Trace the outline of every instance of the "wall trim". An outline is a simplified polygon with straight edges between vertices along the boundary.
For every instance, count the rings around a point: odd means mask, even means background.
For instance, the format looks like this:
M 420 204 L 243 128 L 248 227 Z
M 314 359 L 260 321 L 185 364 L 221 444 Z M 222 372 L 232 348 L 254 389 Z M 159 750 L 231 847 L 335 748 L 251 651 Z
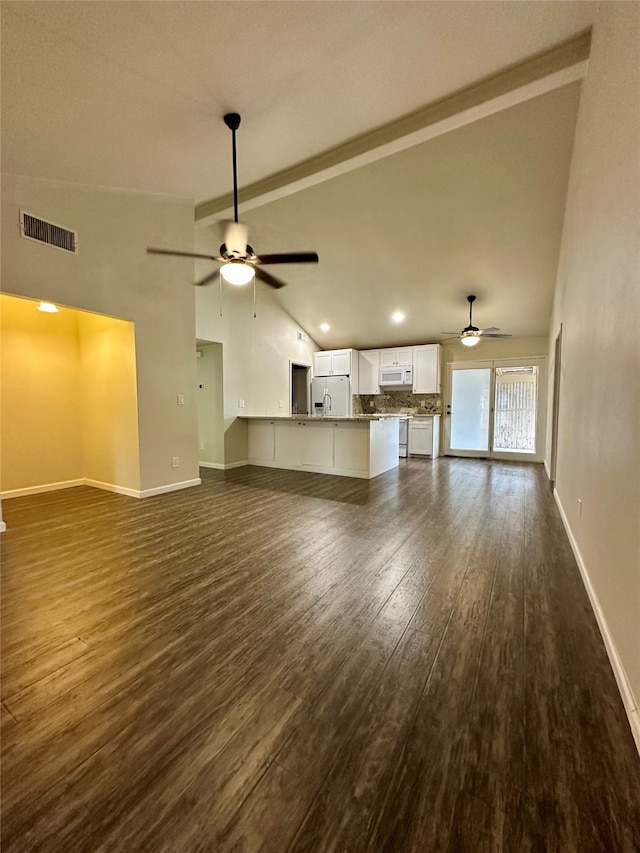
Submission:
M 180 490 L 186 488 L 201 485 L 201 478 L 195 478 L 190 480 L 166 485 L 144 490 L 139 493 L 137 497 L 144 498 Z
M 84 485 L 86 481 L 84 478 L 77 479 L 52 483 L 0 492 L 0 499 L 8 499 L 42 493 L 69 488 L 77 486 Z
M 625 670 L 607 623 L 605 616 L 590 578 L 579 548 L 571 529 L 560 498 L 555 487 L 553 493 L 566 532 L 579 568 L 581 576 L 597 621 L 627 715 L 638 752 L 640 753 L 640 710 L 632 690 Z
M 7 499 L 43 493 L 85 485 L 91 487 L 139 499 L 202 484 L 200 478 L 148 489 L 142 491 L 84 478 L 80 479 L 48 484 L 2 492 L 0 494 L 0 499 Z
M 140 498 L 141 494 L 139 490 L 137 490 L 112 484 L 87 478 L 85 478 L 82 484 L 92 487 L 111 492 L 131 497 Z
M 227 470 L 231 469 L 245 466 L 250 464 L 247 460 L 229 463 L 222 463 L 200 462 L 198 463 L 200 467 L 202 467 L 219 470 Z

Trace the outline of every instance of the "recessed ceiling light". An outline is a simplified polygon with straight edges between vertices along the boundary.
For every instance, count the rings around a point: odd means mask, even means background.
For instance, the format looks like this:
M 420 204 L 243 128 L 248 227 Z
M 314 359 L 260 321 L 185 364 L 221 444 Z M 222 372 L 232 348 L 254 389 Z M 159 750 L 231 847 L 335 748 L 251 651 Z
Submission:
M 330 328 L 329 324 L 326 323 L 322 323 L 320 326 L 321 331 L 326 332 L 330 330 Z
M 392 321 L 395 323 L 401 323 L 405 318 L 405 314 L 399 311 L 395 311 L 391 316 Z
M 47 313 L 56 313 L 60 310 L 53 304 L 48 302 L 41 301 L 38 307 L 38 310 Z

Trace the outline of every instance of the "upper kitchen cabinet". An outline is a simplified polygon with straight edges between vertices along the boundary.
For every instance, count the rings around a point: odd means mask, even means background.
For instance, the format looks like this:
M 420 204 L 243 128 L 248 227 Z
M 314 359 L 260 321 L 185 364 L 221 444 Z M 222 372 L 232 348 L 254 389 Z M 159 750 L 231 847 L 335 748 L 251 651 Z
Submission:
M 357 371 L 357 361 L 358 355 L 356 351 L 352 349 L 343 349 L 341 350 L 327 351 L 314 353 L 313 362 L 314 376 L 333 376 L 340 375 L 353 376 Z
M 407 347 L 380 349 L 380 367 L 393 367 L 397 365 L 410 366 L 412 362 L 413 347 L 409 346 Z
M 413 393 L 435 394 L 441 392 L 441 346 L 437 344 L 428 344 L 413 347 Z
M 374 350 L 360 351 L 358 355 L 359 363 L 359 378 L 358 393 L 363 394 L 374 395 L 380 393 L 379 382 L 380 356 L 380 350 Z

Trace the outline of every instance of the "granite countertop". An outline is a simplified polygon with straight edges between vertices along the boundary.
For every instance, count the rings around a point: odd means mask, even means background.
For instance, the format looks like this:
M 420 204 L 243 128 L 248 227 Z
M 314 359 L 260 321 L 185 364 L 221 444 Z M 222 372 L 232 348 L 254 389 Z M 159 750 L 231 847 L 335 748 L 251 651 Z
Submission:
M 283 421 L 297 421 L 326 422 L 333 421 L 350 422 L 377 421 L 390 418 L 403 419 L 408 419 L 412 417 L 411 415 L 393 414 L 373 414 L 371 415 L 363 415 L 348 417 L 301 415 L 238 415 L 244 419 L 276 420 Z

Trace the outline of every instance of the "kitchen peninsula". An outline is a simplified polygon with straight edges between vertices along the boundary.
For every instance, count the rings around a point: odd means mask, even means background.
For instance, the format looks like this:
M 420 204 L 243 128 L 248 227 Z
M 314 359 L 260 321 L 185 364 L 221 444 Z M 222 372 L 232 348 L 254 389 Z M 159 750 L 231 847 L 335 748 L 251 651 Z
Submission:
M 335 418 L 312 416 L 244 417 L 248 424 L 248 462 L 255 465 L 369 479 L 398 466 L 398 417 L 372 415 Z

